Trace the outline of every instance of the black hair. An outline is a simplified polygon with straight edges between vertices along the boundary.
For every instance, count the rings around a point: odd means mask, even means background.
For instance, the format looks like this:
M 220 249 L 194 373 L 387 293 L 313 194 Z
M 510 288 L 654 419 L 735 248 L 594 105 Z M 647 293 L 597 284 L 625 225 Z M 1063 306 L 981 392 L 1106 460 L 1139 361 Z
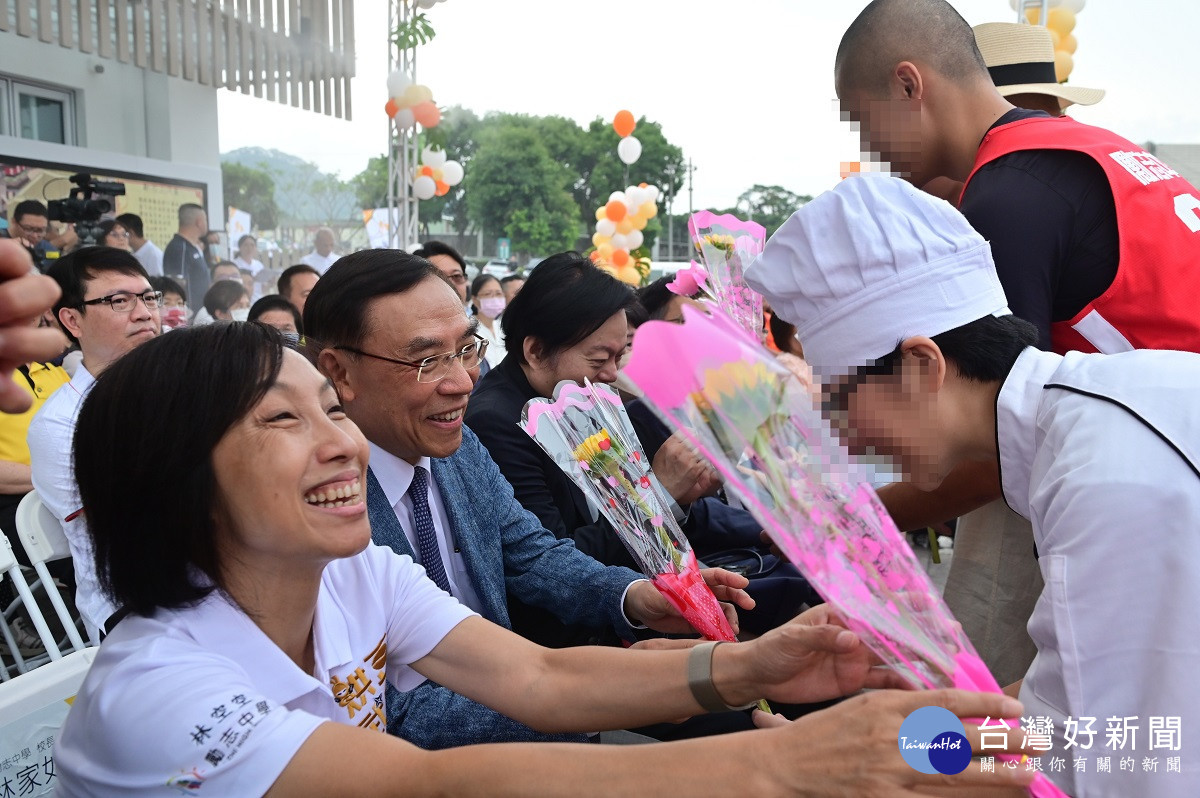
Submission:
M 843 35 L 835 59 L 835 68 L 840 88 L 858 88 L 873 92 L 884 91 L 893 69 L 900 61 L 911 60 L 927 64 L 949 79 L 960 84 L 976 80 L 991 80 L 971 27 L 946 0 L 874 0 L 854 20 Z
M 26 215 L 30 215 L 48 217 L 48 209 L 44 204 L 36 200 L 29 199 L 19 202 L 15 207 L 12 213 L 11 217 L 13 221 L 19 224 L 21 219 Z
M 210 269 L 210 277 L 215 277 L 216 269 L 223 266 L 232 266 L 240 272 L 241 270 L 232 260 L 218 260 Z
M 243 243 L 248 240 L 256 242 L 256 237 L 249 234 L 245 234 L 238 239 L 237 246 L 240 248 Z
M 98 225 L 99 233 L 100 231 L 99 241 L 103 241 L 112 230 L 115 227 L 119 225 L 125 228 L 125 225 L 118 219 L 112 218 L 108 218 L 100 221 Z
M 526 276 L 519 274 L 509 274 L 499 279 L 499 281 L 503 287 L 515 281 L 526 281 Z
M 52 310 L 57 320 L 62 309 L 71 308 L 86 313 L 88 308 L 84 304 L 87 283 L 103 273 L 109 272 L 132 276 L 139 276 L 149 281 L 149 277 L 139 261 L 128 251 L 105 246 L 87 246 L 54 261 L 47 273 L 58 285 L 62 293 Z M 78 340 L 60 323 L 64 332 L 75 344 Z
M 265 313 L 273 311 L 287 311 L 292 315 L 297 333 L 304 335 L 304 328 L 301 314 L 293 304 L 279 294 L 265 295 L 252 304 L 249 312 L 248 321 L 256 321 Z
M 632 289 L 609 274 L 599 269 L 585 257 L 576 252 L 566 252 L 551 256 L 540 262 L 521 290 L 507 307 L 501 319 L 509 355 L 525 365 L 524 341 L 530 337 L 540 342 L 543 358 L 552 358 L 558 353 L 579 343 L 596 331 L 618 311 L 627 310 L 635 300 Z
M 466 260 L 455 248 L 441 241 L 432 240 L 426 242 L 419 248 L 413 251 L 412 254 L 418 257 L 428 259 L 434 256 L 441 255 L 449 256 L 462 268 L 465 276 L 467 265 Z
M 116 220 L 124 226 L 135 236 L 139 238 L 144 238 L 144 228 L 143 221 L 139 215 L 131 213 L 124 213 L 117 216 Z
M 309 273 L 321 277 L 320 272 L 313 267 L 306 264 L 296 264 L 284 270 L 279 277 L 277 281 L 277 292 L 281 295 L 286 297 L 290 295 L 293 280 L 298 274 Z
M 788 322 L 779 317 L 778 314 L 772 313 L 769 318 L 768 323 L 769 330 L 776 347 L 782 352 L 788 352 L 789 348 L 786 342 L 790 342 L 795 339 L 796 329 L 795 325 Z
M 647 313 L 650 320 L 660 320 L 665 317 L 671 300 L 679 295 L 668 289 L 667 285 L 675 279 L 675 275 L 666 275 L 637 290 L 638 301 Z
M 244 284 L 239 280 L 220 280 L 213 283 L 204 295 L 203 302 L 204 309 L 215 319 L 217 311 L 224 312 L 229 312 L 232 306 L 247 294 Z
M 113 363 L 97 380 L 79 411 L 73 444 L 75 476 L 94 549 L 96 572 L 102 589 L 119 607 L 142 614 L 193 604 L 214 589 L 193 572 L 198 569 L 220 588 L 222 582 L 214 530 L 221 504 L 211 452 L 232 427 L 252 410 L 276 381 L 282 365 L 282 339 L 275 329 L 260 324 L 217 324 L 177 330 L 155 338 Z M 188 423 L 173 426 L 169 436 L 148 418 L 188 419 Z M 129 485 L 137 485 L 137 501 L 130 501 Z
M 486 273 L 481 273 L 471 282 L 470 289 L 470 297 L 476 297 L 479 291 L 490 281 L 494 281 L 502 285 L 500 280 L 493 275 Z
M 333 264 L 308 296 L 303 315 L 306 336 L 316 342 L 317 347 L 359 346 L 367 334 L 366 323 L 370 302 L 380 297 L 406 292 L 424 279 L 432 277 L 449 284 L 445 277 L 427 260 L 401 250 L 375 249 L 359 251 L 343 257 Z
M 635 329 L 652 319 L 644 305 L 640 301 L 631 303 L 626 309 L 627 319 L 627 323 Z
M 167 293 L 177 293 L 186 303 L 187 299 L 186 292 L 179 282 L 168 276 L 152 276 L 148 279 L 153 289 L 161 292 L 165 295 Z

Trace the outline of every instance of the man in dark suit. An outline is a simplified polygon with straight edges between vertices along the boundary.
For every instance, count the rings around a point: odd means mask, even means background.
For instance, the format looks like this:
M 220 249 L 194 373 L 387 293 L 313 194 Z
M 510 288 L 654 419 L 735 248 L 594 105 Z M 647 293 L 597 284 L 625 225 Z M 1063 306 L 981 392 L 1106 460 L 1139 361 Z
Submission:
M 637 624 L 669 633 L 691 630 L 652 585 L 630 569 L 603 566 L 578 550 L 570 540 L 559 540 L 514 500 L 511 487 L 462 420 L 480 360 L 480 343 L 455 291 L 429 262 L 396 250 L 367 250 L 342 258 L 321 278 L 307 299 L 304 315 L 306 336 L 316 344 L 318 366 L 336 386 L 348 415 L 361 428 L 372 448 L 367 497 L 374 542 L 415 558 L 435 583 L 493 622 L 510 627 L 507 596 L 554 612 L 562 622 L 611 629 L 628 640 Z M 487 741 L 551 739 L 428 681 L 412 692 L 389 695 L 389 730 L 423 747 L 438 748 Z M 719 597 L 752 607 L 742 577 L 714 569 L 705 573 Z

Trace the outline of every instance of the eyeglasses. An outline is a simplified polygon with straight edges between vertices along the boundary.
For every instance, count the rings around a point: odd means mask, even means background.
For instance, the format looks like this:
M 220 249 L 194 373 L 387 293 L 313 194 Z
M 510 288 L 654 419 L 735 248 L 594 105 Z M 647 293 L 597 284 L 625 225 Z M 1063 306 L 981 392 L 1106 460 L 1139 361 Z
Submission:
M 47 233 L 47 227 L 44 226 L 38 227 L 31 226 L 19 223 L 14 223 L 17 227 L 29 234 L 36 235 L 43 235 Z
M 163 292 L 150 290 L 140 294 L 129 292 L 116 292 L 110 295 L 95 299 L 82 301 L 82 305 L 86 306 L 90 305 L 107 304 L 115 313 L 131 313 L 140 297 L 147 310 L 155 310 L 160 308 L 163 296 Z
M 420 361 L 409 361 L 373 354 L 348 346 L 336 346 L 335 349 L 346 351 L 359 355 L 417 369 L 417 382 L 430 383 L 439 381 L 449 375 L 455 361 L 459 361 L 465 370 L 470 371 L 477 369 L 487 350 L 489 341 L 477 335 L 475 341 L 456 352 L 449 352 L 428 357 Z
M 465 275 L 461 272 L 455 272 L 451 274 L 443 273 L 447 280 L 455 284 L 465 284 L 467 280 Z

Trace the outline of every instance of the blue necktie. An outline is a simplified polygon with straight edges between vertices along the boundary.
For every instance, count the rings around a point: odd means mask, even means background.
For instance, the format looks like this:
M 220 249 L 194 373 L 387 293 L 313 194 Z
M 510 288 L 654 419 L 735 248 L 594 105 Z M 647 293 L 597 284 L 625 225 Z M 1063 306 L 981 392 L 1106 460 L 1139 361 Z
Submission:
M 416 466 L 408 493 L 413 509 L 413 516 L 420 560 L 426 571 L 427 575 L 436 585 L 447 593 L 451 592 L 438 544 L 428 500 L 426 471 L 422 466 Z

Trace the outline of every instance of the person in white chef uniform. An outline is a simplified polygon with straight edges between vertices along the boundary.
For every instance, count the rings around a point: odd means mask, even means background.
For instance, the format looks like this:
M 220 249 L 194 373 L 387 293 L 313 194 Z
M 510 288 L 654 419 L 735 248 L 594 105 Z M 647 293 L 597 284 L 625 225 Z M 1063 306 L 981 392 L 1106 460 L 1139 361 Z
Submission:
M 1072 796 L 1191 798 L 1200 793 L 1200 689 L 1196 687 L 1200 653 L 1200 354 L 1167 351 L 1061 355 L 1037 350 L 1034 326 L 1011 315 L 986 243 L 953 207 L 892 176 L 863 175 L 850 178 L 799 210 L 774 234 L 746 277 L 783 319 L 795 325 L 809 362 L 824 384 L 823 404 L 851 449 L 889 455 L 919 488 L 932 489 L 953 466 L 966 460 L 998 459 L 1005 501 L 1033 524 L 1037 561 L 1046 584 L 1028 625 L 1038 652 L 1018 689 L 1028 717 L 1050 717 L 1054 734 L 1041 758 L 1046 775 Z M 1101 771 L 1101 757 L 1110 757 L 1111 772 Z M 1132 771 L 1119 766 L 1127 756 L 1135 760 Z

